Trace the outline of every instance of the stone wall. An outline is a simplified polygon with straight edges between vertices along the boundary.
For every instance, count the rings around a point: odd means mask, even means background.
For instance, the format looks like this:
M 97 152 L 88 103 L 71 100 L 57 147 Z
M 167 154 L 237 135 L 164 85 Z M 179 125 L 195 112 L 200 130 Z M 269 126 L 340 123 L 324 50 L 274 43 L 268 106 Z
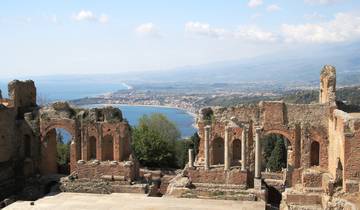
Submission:
M 237 130 L 241 131 L 244 127 L 248 128 L 245 160 L 244 164 L 249 174 L 254 174 L 256 166 L 255 138 L 258 134 L 261 143 L 261 138 L 269 134 L 276 134 L 281 135 L 288 139 L 288 175 L 286 181 L 290 187 L 299 184 L 309 187 L 313 185 L 320 188 L 323 184 L 321 180 L 323 172 L 329 172 L 327 181 L 325 185 L 331 185 L 342 180 L 343 188 L 357 189 L 360 177 L 360 113 L 347 113 L 338 109 L 339 102 L 336 103 L 336 72 L 334 67 L 326 65 L 322 70 L 320 76 L 320 98 L 318 104 L 291 104 L 280 101 L 263 101 L 255 105 L 240 105 L 232 107 L 209 107 L 201 109 L 197 118 L 200 140 L 199 154 L 195 159 L 195 166 L 203 166 L 205 162 L 205 127 L 210 127 L 209 142 L 209 164 L 214 164 L 213 158 L 217 158 L 214 152 L 214 139 L 220 138 L 225 139 L 225 129 L 231 129 L 230 141 L 240 137 Z M 305 173 L 309 168 L 313 168 L 321 173 Z M 212 171 L 215 166 L 210 166 L 211 170 L 203 173 L 208 173 L 210 177 L 214 175 Z M 230 160 L 232 148 L 230 143 Z M 260 165 L 262 156 L 260 151 Z M 205 180 L 210 180 L 203 175 Z
M 13 80 L 8 86 L 10 99 L 0 99 L 0 201 L 7 196 L 10 195 L 16 191 L 20 191 L 27 178 L 37 174 L 44 175 L 59 173 L 56 154 L 56 129 L 61 128 L 67 130 L 72 136 L 70 147 L 70 166 L 71 172 L 78 173 L 82 177 L 97 177 L 103 175 L 112 174 L 126 177 L 127 179 L 132 180 L 138 176 L 138 164 L 135 158 L 132 157 L 131 142 L 131 133 L 129 124 L 124 120 L 121 112 L 118 108 L 107 107 L 99 109 L 81 109 L 72 107 L 68 104 L 63 102 L 58 102 L 46 107 L 37 107 L 36 102 L 36 88 L 33 81 L 23 81 Z M 91 136 L 96 138 L 96 158 L 101 163 L 98 165 L 84 166 L 80 167 L 76 164 L 80 160 L 84 160 L 89 161 L 95 157 L 90 158 L 89 153 L 89 139 Z M 102 163 L 104 160 L 102 152 L 106 150 L 110 151 L 109 159 L 117 161 L 117 164 L 111 165 L 106 162 Z M 110 136 L 111 140 L 106 140 L 105 136 Z M 105 147 L 105 145 L 110 145 L 110 147 Z
M 206 171 L 202 168 L 198 167 L 200 168 L 188 169 L 187 170 L 187 175 L 193 183 L 203 183 L 224 184 L 231 184 L 247 186 L 249 181 L 248 179 L 249 175 L 247 171 L 242 171 L 238 169 L 234 169 L 229 171 L 225 171 L 221 168 L 214 168 L 208 171 Z
M 136 177 L 135 171 L 133 170 L 135 166 L 133 162 L 130 161 L 126 162 L 115 162 L 105 161 L 101 162 L 97 161 L 93 162 L 89 161 L 90 162 L 86 162 L 82 163 L 82 162 L 77 163 L 76 168 L 76 173 L 78 178 L 81 179 L 99 179 L 105 176 L 121 177 L 124 180 L 133 181 Z
M 336 69 L 333 67 L 329 65 L 325 65 L 321 72 L 320 79 L 320 86 L 319 103 L 334 103 L 336 99 Z
M 34 145 L 36 136 L 33 131 L 32 125 L 26 120 L 24 115 L 25 111 L 33 111 L 36 107 L 36 101 L 33 99 L 36 94 L 34 83 L 31 81 L 19 82 L 21 81 L 14 81 L 9 84 L 9 99 L 1 99 L 0 108 L 0 200 L 12 194 L 21 188 L 26 178 L 33 175 L 36 171 L 34 166 L 36 165 L 38 158 L 38 151 L 35 144 Z

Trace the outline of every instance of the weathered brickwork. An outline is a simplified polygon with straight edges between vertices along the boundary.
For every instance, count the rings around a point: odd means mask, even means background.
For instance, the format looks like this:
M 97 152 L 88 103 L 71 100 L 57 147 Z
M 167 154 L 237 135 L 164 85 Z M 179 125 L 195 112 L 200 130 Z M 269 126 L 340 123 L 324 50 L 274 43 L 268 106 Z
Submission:
M 238 169 L 237 170 L 225 171 L 220 169 L 222 168 L 216 168 L 212 169 L 209 171 L 205 171 L 205 170 L 201 168 L 196 168 L 198 169 L 187 169 L 188 175 L 193 183 L 203 183 L 224 184 L 231 184 L 242 185 L 247 186 L 248 175 L 247 171 L 242 171 Z
M 70 146 L 70 174 L 83 178 L 97 179 L 107 175 L 124 177 L 130 181 L 138 177 L 138 164 L 131 151 L 131 134 L 129 124 L 123 119 L 121 111 L 115 108 L 109 107 L 98 109 L 84 109 L 74 108 L 63 102 L 58 102 L 46 107 L 39 107 L 36 103 L 36 89 L 33 81 L 20 81 L 16 80 L 9 83 L 9 99 L 0 99 L 0 201 L 5 197 L 21 190 L 24 180 L 37 174 L 45 176 L 60 173 L 57 161 L 57 150 L 56 129 L 64 129 L 71 135 Z M 99 163 L 93 166 L 94 161 Z
M 97 162 L 99 161 L 90 162 L 86 162 L 82 163 L 81 162 L 76 164 L 76 170 L 78 178 L 81 179 L 85 178 L 90 179 L 99 179 L 103 177 L 104 176 L 110 176 L 116 179 L 116 177 L 120 177 L 124 180 L 126 180 L 131 181 L 135 179 L 136 174 L 135 169 L 136 171 L 136 165 L 135 165 L 131 162 L 121 162 L 119 163 L 115 161 L 111 162 L 109 161 Z
M 331 194 L 336 183 L 340 181 L 345 191 L 357 191 L 360 180 L 360 113 L 347 112 L 339 110 L 345 106 L 338 107 L 336 100 L 336 72 L 334 67 L 326 65 L 322 70 L 320 77 L 320 96 L 318 104 L 291 104 L 280 101 L 264 101 L 254 105 L 240 105 L 233 107 L 208 107 L 200 110 L 197 120 L 198 132 L 201 139 L 199 153 L 195 159 L 194 168 L 188 170 L 190 179 L 210 183 L 215 182 L 233 184 L 237 181 L 229 179 L 223 180 L 221 174 L 228 174 L 235 169 L 235 162 L 243 165 L 246 173 L 250 174 L 243 183 L 251 183 L 252 177 L 262 176 L 256 171 L 261 170 L 262 158 L 261 139 L 269 134 L 276 134 L 281 135 L 289 141 L 286 143 L 288 164 L 286 170 L 286 180 L 278 180 L 285 181 L 287 187 L 293 187 L 301 185 L 305 190 L 315 190 Z M 242 140 L 243 136 L 246 136 L 245 144 L 245 155 L 237 162 L 231 160 L 235 151 L 232 142 L 236 139 Z M 213 160 L 219 160 L 219 154 L 223 160 L 230 159 L 231 166 L 223 166 L 223 173 L 219 168 L 225 163 Z M 207 164 L 211 166 L 206 170 L 199 172 L 197 170 Z M 288 195 L 294 197 L 301 198 L 301 193 L 297 195 Z M 246 133 L 241 136 L 241 132 L 246 128 Z M 229 152 L 218 152 L 219 148 Z M 208 140 L 208 148 L 204 146 Z M 242 149 L 238 145 L 237 150 Z

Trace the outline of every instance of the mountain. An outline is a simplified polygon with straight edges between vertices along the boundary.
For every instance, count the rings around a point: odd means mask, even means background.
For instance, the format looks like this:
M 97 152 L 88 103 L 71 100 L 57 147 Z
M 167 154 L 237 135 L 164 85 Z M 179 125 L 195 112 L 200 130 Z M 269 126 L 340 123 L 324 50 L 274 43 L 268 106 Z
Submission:
M 235 83 L 252 82 L 281 83 L 292 84 L 297 83 L 304 84 L 318 84 L 320 70 L 326 64 L 334 65 L 337 69 L 338 77 L 338 83 L 343 85 L 356 84 L 360 84 L 360 43 L 354 43 L 352 44 L 331 46 L 323 46 L 299 52 L 279 53 L 275 53 L 271 55 L 256 57 L 251 59 L 235 61 L 227 61 L 195 66 L 189 66 L 170 70 L 154 72 L 145 72 L 142 74 L 132 75 L 131 79 L 140 82 L 179 82 L 212 83 Z

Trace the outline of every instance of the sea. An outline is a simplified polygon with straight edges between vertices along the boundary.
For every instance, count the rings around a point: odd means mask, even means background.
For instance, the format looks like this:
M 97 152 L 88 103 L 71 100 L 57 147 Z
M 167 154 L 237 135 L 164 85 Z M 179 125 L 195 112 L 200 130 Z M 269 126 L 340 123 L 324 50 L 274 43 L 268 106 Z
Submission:
M 129 85 L 121 82 L 116 83 L 114 82 L 109 83 L 105 81 L 103 82 L 97 80 L 95 85 L 91 81 L 77 80 L 62 80 L 61 78 L 55 79 L 44 79 L 40 78 L 39 80 L 34 79 L 39 97 L 44 97 L 50 101 L 64 101 L 86 97 L 90 97 L 129 88 Z M 153 113 L 161 113 L 168 117 L 171 121 L 175 123 L 181 134 L 182 138 L 186 138 L 192 136 L 196 131 L 195 126 L 194 128 L 195 119 L 193 115 L 182 109 L 165 107 L 155 106 L 120 105 L 118 104 L 106 104 L 118 108 L 122 111 L 123 117 L 127 119 L 131 126 L 136 126 L 140 117 L 144 115 L 150 115 Z M 7 81 L 0 80 L 0 87 L 3 97 L 7 97 Z M 88 108 L 99 107 L 106 106 L 103 104 L 90 104 L 84 106 Z M 64 139 L 68 138 L 66 133 Z

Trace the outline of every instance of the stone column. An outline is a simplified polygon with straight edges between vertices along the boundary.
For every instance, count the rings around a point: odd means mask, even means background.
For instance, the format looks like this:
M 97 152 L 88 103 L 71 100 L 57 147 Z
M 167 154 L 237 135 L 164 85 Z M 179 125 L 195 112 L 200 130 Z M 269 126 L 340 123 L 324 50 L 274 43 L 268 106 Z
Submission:
M 255 139 L 255 178 L 260 179 L 261 177 L 261 150 L 260 133 L 261 129 L 260 128 L 256 128 Z
M 230 169 L 229 151 L 229 144 L 231 128 L 229 127 L 225 127 L 225 131 L 224 148 L 224 170 L 226 171 Z
M 194 162 L 193 157 L 194 159 L 193 150 L 194 149 L 189 149 L 188 152 L 189 163 L 188 161 L 189 168 L 193 168 L 194 166 Z
M 247 138 L 248 132 L 246 127 L 244 125 L 242 132 L 241 149 L 241 170 L 244 171 L 246 170 L 246 152 Z
M 102 124 L 98 124 L 97 129 L 98 133 L 97 148 L 97 160 L 101 161 L 102 159 L 102 147 L 103 141 L 102 143 L 103 139 L 102 141 L 103 138 L 102 133 Z
M 204 151 L 205 163 L 204 167 L 205 165 L 205 170 L 209 170 L 210 166 L 209 161 L 209 145 L 210 135 L 210 131 L 211 127 L 209 126 L 205 126 L 204 138 L 205 142 L 204 143 Z

